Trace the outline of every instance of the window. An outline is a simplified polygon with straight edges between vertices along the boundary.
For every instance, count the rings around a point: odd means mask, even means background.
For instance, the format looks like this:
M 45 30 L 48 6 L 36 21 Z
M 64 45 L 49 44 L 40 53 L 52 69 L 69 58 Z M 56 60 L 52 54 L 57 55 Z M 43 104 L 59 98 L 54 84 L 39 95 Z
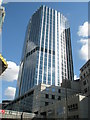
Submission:
M 77 104 L 69 105 L 68 108 L 69 112 L 70 111 L 79 109 L 78 108 L 78 104 L 76 103 Z
M 82 75 L 80 78 L 82 79 Z
M 49 95 L 47 94 L 44 96 L 47 98 L 49 98 Z
M 86 85 L 86 81 L 87 80 L 83 81 L 83 85 Z
M 85 87 L 84 92 L 87 93 L 87 88 L 86 89 Z
M 52 92 L 55 92 L 55 88 L 52 88 Z
M 85 78 L 85 74 L 84 72 L 84 76 Z
M 47 102 L 45 102 L 45 106 L 49 105 L 49 103 Z
M 55 99 L 55 95 L 52 95 L 52 99 Z
M 73 107 L 75 107 L 75 104 L 73 104 Z
M 75 109 L 78 109 L 78 104 L 75 104 Z
M 46 91 L 49 91 L 49 88 L 46 88 Z
M 76 115 L 76 118 L 79 118 L 79 115 Z
M 61 96 L 58 96 L 58 100 L 61 100 Z
M 61 93 L 61 89 L 58 89 L 58 93 Z

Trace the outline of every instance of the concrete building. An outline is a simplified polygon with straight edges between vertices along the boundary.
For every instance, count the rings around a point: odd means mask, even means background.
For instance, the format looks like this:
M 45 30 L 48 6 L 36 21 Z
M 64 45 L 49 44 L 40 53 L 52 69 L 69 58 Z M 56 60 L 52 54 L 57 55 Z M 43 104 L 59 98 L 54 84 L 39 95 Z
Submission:
M 84 95 L 88 97 L 88 106 L 89 110 L 88 108 L 88 113 L 89 115 L 90 113 L 90 59 L 81 67 L 80 72 L 80 81 L 81 79 L 80 83 L 81 82 L 80 86 L 81 84 L 81 90 Z M 90 119 L 90 114 L 88 117 L 88 119 Z
M 38 114 L 38 113 L 42 107 L 43 108 L 51 104 L 52 105 L 58 101 L 60 101 L 65 98 L 66 98 L 66 94 L 68 96 L 70 96 L 74 94 L 79 92 L 78 91 L 67 88 L 67 89 L 57 86 L 52 85 L 52 86 L 44 84 L 38 84 L 40 85 L 36 86 L 26 93 L 20 97 L 16 99 L 6 106 L 5 108 L 9 110 L 24 111 L 28 112 L 32 112 Z
M 74 119 L 76 120 L 81 118 L 85 119 L 85 118 L 87 119 L 89 114 L 88 113 L 88 97 L 84 96 L 85 95 L 76 94 L 71 96 L 70 95 L 67 99 L 67 102 L 66 99 L 61 99 L 63 100 L 59 101 L 52 105 L 49 105 L 40 109 L 39 114 L 39 115 L 42 119 L 43 117 L 46 118 L 59 118 L 57 119 L 63 118 L 61 119 L 67 118 Z
M 0 110 L 1 109 L 4 109 L 4 106 L 8 105 L 11 101 L 12 100 L 3 100 L 1 106 Z
M 80 75 L 81 85 L 81 90 L 83 93 L 84 94 L 87 96 L 90 96 L 90 59 L 81 67 L 80 71 Z
M 22 95 L 26 92 L 32 88 L 36 85 L 39 85 L 40 83 L 50 85 L 60 86 L 62 82 L 62 80 L 66 78 L 70 80 L 73 80 L 74 78 L 73 68 L 72 51 L 71 46 L 70 27 L 67 18 L 62 14 L 59 12 L 51 8 L 45 6 L 41 6 L 32 16 L 28 24 L 26 34 L 23 50 L 22 55 L 19 73 L 16 91 L 16 98 Z
M 61 84 L 61 87 L 66 88 L 73 89 L 71 90 L 78 91 L 80 94 L 81 90 L 81 86 L 80 88 L 81 84 L 80 86 L 81 82 L 80 79 L 73 80 L 73 81 L 65 79 L 64 78 Z
M 37 114 L 37 118 L 56 118 L 61 119 L 59 118 L 67 119 L 65 118 L 76 119 L 80 118 L 82 119 L 87 118 L 85 119 L 90 119 L 90 114 L 89 116 L 90 110 L 90 95 L 89 97 L 90 89 L 89 88 L 87 92 L 84 92 L 83 80 L 87 80 L 86 79 L 89 81 L 90 79 L 89 72 L 89 64 L 90 60 L 88 60 L 86 64 L 80 69 L 81 73 L 80 74 L 80 79 L 78 79 L 74 81 L 69 80 L 65 79 L 63 81 L 61 85 L 61 86 L 48 85 L 44 84 L 39 84 L 39 85 L 34 87 L 29 91 L 20 97 L 11 102 L 12 103 L 8 105 L 7 104 L 6 109 L 10 109 L 19 111 L 23 111 L 32 112 L 36 114 Z M 90 87 L 90 86 L 89 82 L 86 85 L 86 86 Z M 83 71 L 82 69 L 83 67 Z M 86 74 L 87 72 L 88 74 Z M 87 75 L 84 75 L 85 74 Z

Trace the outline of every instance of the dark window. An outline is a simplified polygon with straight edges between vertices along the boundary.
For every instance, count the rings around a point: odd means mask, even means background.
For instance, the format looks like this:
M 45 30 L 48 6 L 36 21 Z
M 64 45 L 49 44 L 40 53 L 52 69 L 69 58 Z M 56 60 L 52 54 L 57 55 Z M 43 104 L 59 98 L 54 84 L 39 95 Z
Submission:
M 75 104 L 73 104 L 73 109 L 75 106 Z
M 52 99 L 55 99 L 55 95 L 52 95 Z
M 76 103 L 74 108 L 77 109 L 78 109 L 78 103 L 77 105 Z
M 51 50 L 49 50 L 50 55 L 51 54 Z
M 58 96 L 58 100 L 61 100 L 61 98 L 62 97 Z
M 49 103 L 47 102 L 45 102 L 45 106 L 49 105 Z
M 58 89 L 58 93 L 61 93 L 61 89 Z
M 79 117 L 80 116 L 77 115 L 73 116 L 74 119 L 79 118 Z
M 87 93 L 87 88 L 86 89 L 85 87 L 84 92 Z
M 49 95 L 47 94 L 44 96 L 47 98 L 49 98 Z
M 46 54 L 47 53 L 47 49 L 45 49 Z
M 78 108 L 78 104 L 72 104 L 74 105 L 69 105 L 68 108 L 69 111 L 77 110 Z
M 76 118 L 79 118 L 79 115 L 76 115 Z
M 85 78 L 85 74 L 84 72 L 84 76 Z
M 82 79 L 82 75 L 80 78 Z
M 71 109 L 72 107 L 74 105 L 71 105 Z
M 86 85 L 86 81 L 87 80 L 83 81 L 83 85 Z

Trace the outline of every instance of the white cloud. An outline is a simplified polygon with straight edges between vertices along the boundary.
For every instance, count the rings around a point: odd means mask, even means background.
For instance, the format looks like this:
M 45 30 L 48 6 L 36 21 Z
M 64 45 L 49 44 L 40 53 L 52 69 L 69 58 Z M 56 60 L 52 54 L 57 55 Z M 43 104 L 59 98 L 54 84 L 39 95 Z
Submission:
M 14 99 L 15 94 L 16 90 L 16 88 L 12 87 L 8 87 L 5 91 L 5 96 L 9 98 L 7 99 Z
M 7 61 L 8 67 L 0 77 L 0 80 L 4 80 L 10 82 L 16 80 L 17 80 L 18 76 L 19 68 L 18 64 L 17 66 L 16 63 L 11 61 Z
M 80 58 L 86 61 L 88 60 L 88 39 L 81 39 L 80 41 L 82 45 L 82 46 L 79 51 Z
M 88 25 L 88 22 L 87 21 L 82 24 L 84 25 L 79 26 L 78 32 L 77 32 L 79 37 L 81 37 L 79 43 L 80 41 L 81 47 L 79 50 L 79 54 L 81 59 L 87 61 L 88 59 L 88 26 L 89 24 L 90 25 L 89 23 Z
M 87 38 L 85 39 L 86 38 L 81 38 L 79 42 L 82 44 L 88 44 L 88 39 Z
M 79 25 L 78 31 L 78 35 L 82 37 L 88 37 L 88 22 L 86 22 L 88 21 L 84 22 L 84 24 L 80 26 Z
M 74 75 L 74 80 L 76 80 L 80 78 L 76 76 L 78 75 Z

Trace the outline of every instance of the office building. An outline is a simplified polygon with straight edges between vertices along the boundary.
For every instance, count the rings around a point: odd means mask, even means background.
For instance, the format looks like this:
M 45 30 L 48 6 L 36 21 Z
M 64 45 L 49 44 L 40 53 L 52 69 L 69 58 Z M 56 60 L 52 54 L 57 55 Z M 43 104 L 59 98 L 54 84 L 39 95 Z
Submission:
M 80 71 L 80 75 L 81 85 L 81 89 L 82 93 L 86 95 L 86 96 L 90 96 L 90 59 L 81 67 Z
M 37 85 L 41 83 L 49 85 L 61 86 L 62 80 L 66 78 L 72 80 L 73 80 L 73 66 L 72 53 L 71 46 L 70 29 L 68 21 L 66 17 L 65 17 L 59 12 L 55 10 L 45 6 L 41 6 L 32 16 L 27 27 L 26 35 L 23 49 L 21 61 L 19 74 L 17 83 L 16 94 L 16 98 L 22 95 L 30 89 Z

